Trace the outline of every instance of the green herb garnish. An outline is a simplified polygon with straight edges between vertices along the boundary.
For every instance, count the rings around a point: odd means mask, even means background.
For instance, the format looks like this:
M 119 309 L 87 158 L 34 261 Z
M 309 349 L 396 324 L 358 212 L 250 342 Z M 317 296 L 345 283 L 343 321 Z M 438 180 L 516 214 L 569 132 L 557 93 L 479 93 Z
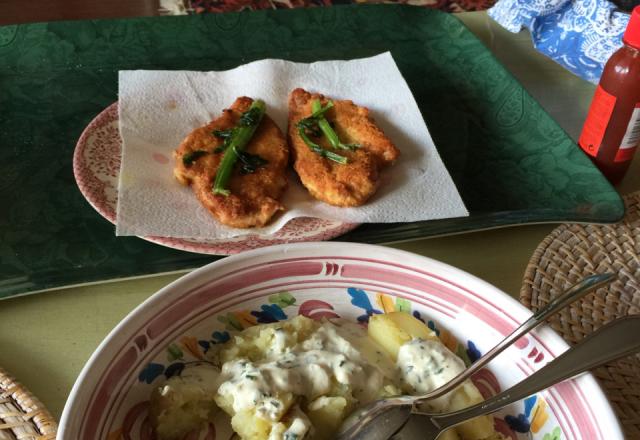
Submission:
M 193 162 L 194 162 L 201 157 L 207 154 L 207 152 L 203 150 L 194 150 L 196 151 L 191 151 L 187 153 L 182 156 L 182 159 L 184 166 L 189 167 L 191 166 Z
M 255 100 L 247 112 L 244 112 L 240 118 L 239 125 L 233 129 L 233 133 L 225 139 L 226 148 L 222 159 L 218 168 L 212 190 L 214 194 L 220 194 L 226 196 L 230 194 L 227 185 L 233 171 L 233 168 L 239 156 L 251 139 L 264 115 L 266 106 L 263 100 Z
M 341 164 L 345 164 L 348 163 L 348 159 L 345 157 L 335 153 L 323 148 L 319 145 L 314 142 L 307 136 L 305 128 L 301 126 L 298 126 L 298 132 L 300 136 L 308 147 L 314 152 L 321 156 Z
M 235 130 L 231 129 L 226 129 L 228 130 L 214 130 L 213 133 L 214 136 L 222 139 L 226 139 L 232 137 Z
M 250 174 L 254 173 L 257 169 L 262 167 L 266 165 L 268 161 L 257 155 L 252 154 L 244 151 L 239 151 L 235 150 L 241 165 L 240 170 L 242 174 Z
M 328 110 L 333 107 L 333 102 L 329 101 L 323 108 L 319 100 L 314 100 L 312 103 L 312 115 L 317 121 L 318 126 L 325 136 L 333 148 L 350 150 L 354 150 L 361 146 L 358 144 L 346 144 L 342 143 L 331 125 L 324 116 L 324 113 Z
M 317 123 L 316 119 L 312 117 L 308 117 L 300 120 L 297 124 L 297 128 L 304 128 L 306 133 L 312 136 L 318 137 L 322 135 L 322 133 Z
M 329 100 L 323 108 L 319 100 L 314 100 L 312 103 L 312 113 L 309 117 L 301 119 L 297 124 L 298 132 L 301 138 L 310 149 L 321 156 L 341 164 L 348 164 L 348 159 L 341 155 L 334 153 L 329 150 L 325 149 L 318 144 L 312 141 L 309 136 L 319 137 L 322 133 L 327 139 L 332 147 L 338 149 L 354 150 L 361 145 L 355 144 L 345 144 L 340 141 L 338 136 L 329 122 L 324 116 L 327 111 L 333 107 L 333 102 Z
M 253 103 L 248 111 L 244 112 L 241 116 L 239 121 L 239 125 L 243 127 L 248 127 L 257 126 L 261 120 L 264 113 L 264 109 L 260 109 L 260 107 L 256 106 L 254 108 Z
M 225 130 L 214 130 L 212 134 L 216 137 L 224 140 L 222 145 L 214 149 L 214 153 L 219 153 L 225 151 L 228 147 L 231 140 L 234 134 L 235 129 L 229 129 Z

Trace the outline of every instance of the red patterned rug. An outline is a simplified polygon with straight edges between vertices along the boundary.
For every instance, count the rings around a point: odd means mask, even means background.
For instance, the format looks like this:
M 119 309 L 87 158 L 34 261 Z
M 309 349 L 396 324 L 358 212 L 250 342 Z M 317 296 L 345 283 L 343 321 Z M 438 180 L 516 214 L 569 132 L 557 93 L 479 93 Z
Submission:
M 217 12 L 226 12 L 248 10 L 273 9 L 326 6 L 355 3 L 381 3 L 377 1 L 355 0 L 191 0 L 189 9 L 194 13 Z M 485 10 L 492 6 L 497 0 L 391 0 L 384 3 L 400 3 L 427 7 L 437 9 L 448 12 L 459 12 Z

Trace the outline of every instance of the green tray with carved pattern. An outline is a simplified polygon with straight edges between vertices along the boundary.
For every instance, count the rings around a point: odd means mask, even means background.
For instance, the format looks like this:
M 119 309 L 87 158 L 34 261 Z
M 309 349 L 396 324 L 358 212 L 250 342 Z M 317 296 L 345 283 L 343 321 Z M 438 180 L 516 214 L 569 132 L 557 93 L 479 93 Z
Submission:
M 366 224 L 348 233 L 339 240 L 380 243 L 533 222 L 614 222 L 623 216 L 624 207 L 619 196 L 562 130 L 468 30 L 455 17 L 433 10 L 396 5 L 358 5 L 321 8 L 170 17 L 74 22 L 60 22 L 0 27 L 0 278 L 0 298 L 64 286 L 192 268 L 219 258 L 170 249 L 132 237 L 115 237 L 113 226 L 94 211 L 77 189 L 72 172 L 72 156 L 77 139 L 90 120 L 117 99 L 117 72 L 121 69 L 171 69 L 212 70 L 227 69 L 261 58 L 281 58 L 303 62 L 364 57 L 390 50 L 414 94 L 441 155 L 472 215 L 467 218 L 400 224 Z

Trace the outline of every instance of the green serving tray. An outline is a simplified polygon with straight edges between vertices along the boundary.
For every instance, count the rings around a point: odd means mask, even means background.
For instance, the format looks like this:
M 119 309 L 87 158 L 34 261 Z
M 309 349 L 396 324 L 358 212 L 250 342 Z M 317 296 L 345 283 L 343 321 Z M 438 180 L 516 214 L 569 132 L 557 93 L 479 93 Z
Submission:
M 72 172 L 72 155 L 78 136 L 92 118 L 117 99 L 117 71 L 123 69 L 222 70 L 262 58 L 281 58 L 303 62 L 364 57 L 390 50 L 414 94 L 441 155 L 472 215 L 467 218 L 400 224 L 366 224 L 343 236 L 339 240 L 378 243 L 533 222 L 614 222 L 625 213 L 620 197 L 566 134 L 466 28 L 454 17 L 434 10 L 395 5 L 356 5 L 339 7 L 137 19 L 49 23 L 0 27 L 0 298 L 69 285 L 198 267 L 217 258 L 164 248 L 133 237 L 115 237 L 113 226 L 93 210 L 77 189 Z

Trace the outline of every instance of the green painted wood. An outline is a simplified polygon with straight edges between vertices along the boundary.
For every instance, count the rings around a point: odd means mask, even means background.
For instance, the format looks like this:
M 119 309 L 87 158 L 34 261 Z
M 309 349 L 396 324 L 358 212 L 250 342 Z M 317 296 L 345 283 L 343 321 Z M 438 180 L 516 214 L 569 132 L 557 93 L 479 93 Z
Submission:
M 159 69 L 220 70 L 267 57 L 307 62 L 319 60 L 359 58 L 390 50 L 413 92 L 437 146 L 471 214 L 470 218 L 399 224 L 364 224 L 339 240 L 378 243 L 524 223 L 572 221 L 614 222 L 625 212 L 620 197 L 554 121 L 488 51 L 454 16 L 432 10 L 396 5 L 360 5 L 338 7 L 172 17 L 48 23 L 0 27 L 0 279 L 0 297 L 74 284 L 196 267 L 219 258 L 172 250 L 131 237 L 115 237 L 113 227 L 90 207 L 76 187 L 71 166 L 74 146 L 87 122 L 117 99 L 117 72 L 121 69 Z

